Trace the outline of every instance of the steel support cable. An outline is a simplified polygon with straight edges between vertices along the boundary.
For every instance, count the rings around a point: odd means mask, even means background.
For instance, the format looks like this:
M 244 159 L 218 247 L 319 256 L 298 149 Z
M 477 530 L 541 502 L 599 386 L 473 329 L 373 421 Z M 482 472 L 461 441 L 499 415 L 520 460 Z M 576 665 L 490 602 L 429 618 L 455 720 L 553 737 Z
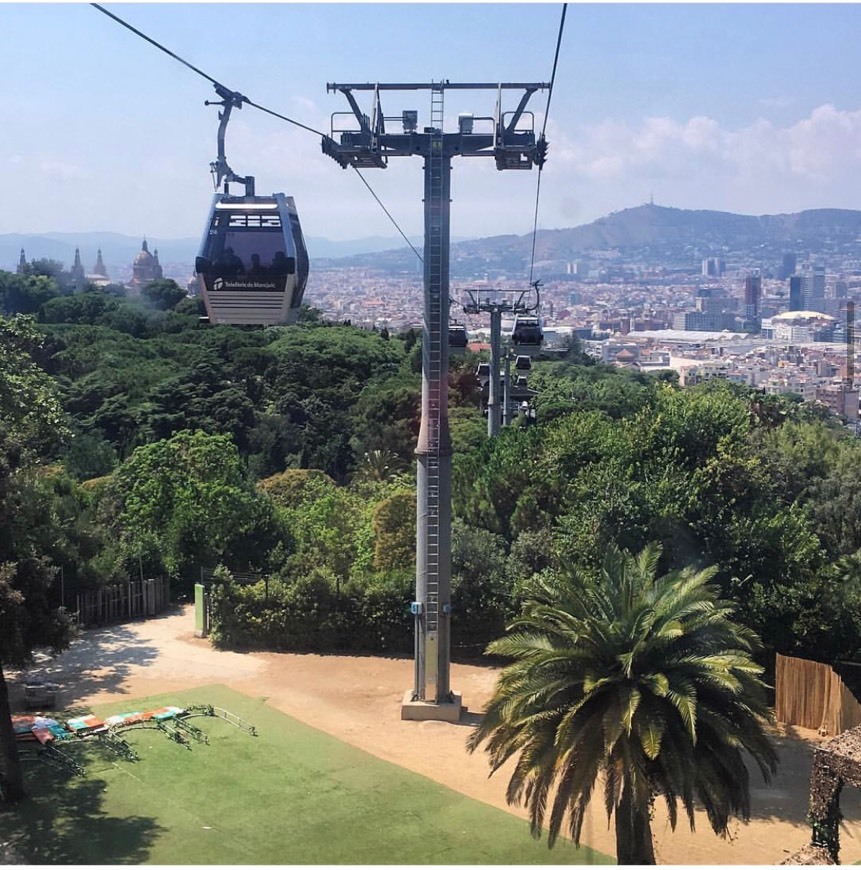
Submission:
M 417 256 L 420 262 L 423 262 L 422 257 L 406 236 L 384 205 L 373 190 L 365 178 L 356 166 L 352 166 L 355 172 L 365 185 L 371 194 L 389 218 L 402 237 Z
M 161 44 L 109 11 L 99 4 L 92 2 L 92 6 L 135 34 L 176 60 L 214 85 L 217 91 L 222 92 L 236 93 Z M 325 135 L 318 131 L 282 114 L 276 112 L 256 103 L 243 95 L 237 94 L 241 101 L 259 110 L 320 136 Z
M 133 33 L 179 62 L 211 83 L 220 94 L 224 92 L 235 93 L 210 76 L 125 21 L 109 11 L 99 4 L 92 1 L 90 5 Z M 236 95 L 245 103 L 261 111 L 323 138 L 325 134 L 295 120 L 256 103 L 243 95 Z M 380 206 L 398 231 L 421 261 L 421 257 L 409 241 L 395 220 L 374 192 L 367 180 L 355 169 L 357 173 Z
M 561 18 L 558 33 L 554 59 L 548 95 L 540 141 L 544 141 L 553 89 L 557 68 L 567 9 L 567 3 L 563 3 Z M 533 275 L 535 256 L 541 180 L 543 161 L 539 164 L 536 191 L 531 258 L 530 264 L 529 283 L 533 284 Z

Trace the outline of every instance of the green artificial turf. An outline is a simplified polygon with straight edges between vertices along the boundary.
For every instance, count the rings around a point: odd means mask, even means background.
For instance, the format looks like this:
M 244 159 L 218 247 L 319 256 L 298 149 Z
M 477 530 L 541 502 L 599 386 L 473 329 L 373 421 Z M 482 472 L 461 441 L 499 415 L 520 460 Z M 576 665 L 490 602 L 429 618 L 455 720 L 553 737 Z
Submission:
M 263 699 L 252 699 L 220 686 L 204 686 L 197 689 L 102 705 L 91 711 L 100 716 L 167 705 L 212 704 L 244 717 L 256 726 L 256 738 L 218 718 L 201 717 L 189 720 L 209 736 L 209 745 L 182 746 L 156 730 L 130 730 L 122 733 L 141 758 L 136 762 L 123 761 L 92 741 L 63 742 L 62 748 L 86 768 L 86 777 L 71 776 L 33 761 L 25 767 L 29 799 L 0 814 L 0 842 L 8 842 L 32 864 L 504 864 L 615 863 L 611 858 L 561 840 L 549 851 L 545 839 L 533 840 L 524 821 L 338 741 L 268 707 Z M 422 752 L 422 739 L 417 731 L 416 752 Z

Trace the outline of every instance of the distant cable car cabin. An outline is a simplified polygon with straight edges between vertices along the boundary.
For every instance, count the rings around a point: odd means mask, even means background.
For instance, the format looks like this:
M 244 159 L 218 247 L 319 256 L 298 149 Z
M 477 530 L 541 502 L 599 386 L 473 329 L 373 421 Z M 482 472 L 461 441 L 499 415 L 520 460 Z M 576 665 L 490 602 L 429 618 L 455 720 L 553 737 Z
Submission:
M 528 372 L 532 369 L 531 356 L 525 355 L 517 355 L 515 359 L 515 368 L 517 372 Z
M 466 326 L 455 323 L 450 323 L 448 330 L 448 337 L 450 353 L 457 355 L 465 353 L 468 344 L 468 336 Z
M 533 315 L 517 314 L 515 318 L 511 337 L 511 341 L 517 350 L 527 352 L 539 350 L 543 340 L 543 332 L 539 318 Z
M 309 270 L 309 260 L 294 199 L 279 192 L 268 196 L 232 196 L 225 193 L 214 196 L 209 218 L 195 266 L 198 283 L 211 324 L 285 325 L 295 322 L 301 306 Z

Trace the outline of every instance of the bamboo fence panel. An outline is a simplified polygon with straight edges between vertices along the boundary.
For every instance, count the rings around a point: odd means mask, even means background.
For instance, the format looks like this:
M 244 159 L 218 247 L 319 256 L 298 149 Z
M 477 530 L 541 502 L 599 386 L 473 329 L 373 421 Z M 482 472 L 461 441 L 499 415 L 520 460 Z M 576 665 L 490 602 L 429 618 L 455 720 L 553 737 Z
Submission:
M 835 736 L 861 724 L 861 706 L 840 677 L 829 665 L 808 660 L 776 654 L 775 687 L 776 692 L 775 713 L 777 720 L 783 723 L 815 730 L 830 736 Z
M 99 625 L 158 615 L 170 606 L 170 594 L 169 581 L 166 577 L 107 586 L 77 595 L 77 623 L 82 626 Z

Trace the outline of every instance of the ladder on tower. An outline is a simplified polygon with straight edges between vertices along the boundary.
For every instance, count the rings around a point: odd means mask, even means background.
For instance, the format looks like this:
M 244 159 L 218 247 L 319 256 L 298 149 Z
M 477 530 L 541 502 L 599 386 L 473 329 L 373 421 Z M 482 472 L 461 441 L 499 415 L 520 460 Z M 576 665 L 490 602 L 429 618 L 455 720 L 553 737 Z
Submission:
M 433 84 L 431 91 L 431 129 L 429 167 L 430 224 L 427 250 L 430 294 L 428 303 L 429 367 L 428 377 L 429 401 L 427 476 L 427 573 L 426 630 L 431 637 L 436 637 L 439 629 L 440 531 L 440 447 L 442 405 L 447 399 L 447 374 L 443 369 L 443 341 L 448 341 L 448 324 L 443 322 L 442 276 L 443 188 L 443 160 L 444 86 L 441 82 Z M 436 645 L 432 644 L 432 652 L 436 652 Z M 436 674 L 436 662 L 431 667 Z

